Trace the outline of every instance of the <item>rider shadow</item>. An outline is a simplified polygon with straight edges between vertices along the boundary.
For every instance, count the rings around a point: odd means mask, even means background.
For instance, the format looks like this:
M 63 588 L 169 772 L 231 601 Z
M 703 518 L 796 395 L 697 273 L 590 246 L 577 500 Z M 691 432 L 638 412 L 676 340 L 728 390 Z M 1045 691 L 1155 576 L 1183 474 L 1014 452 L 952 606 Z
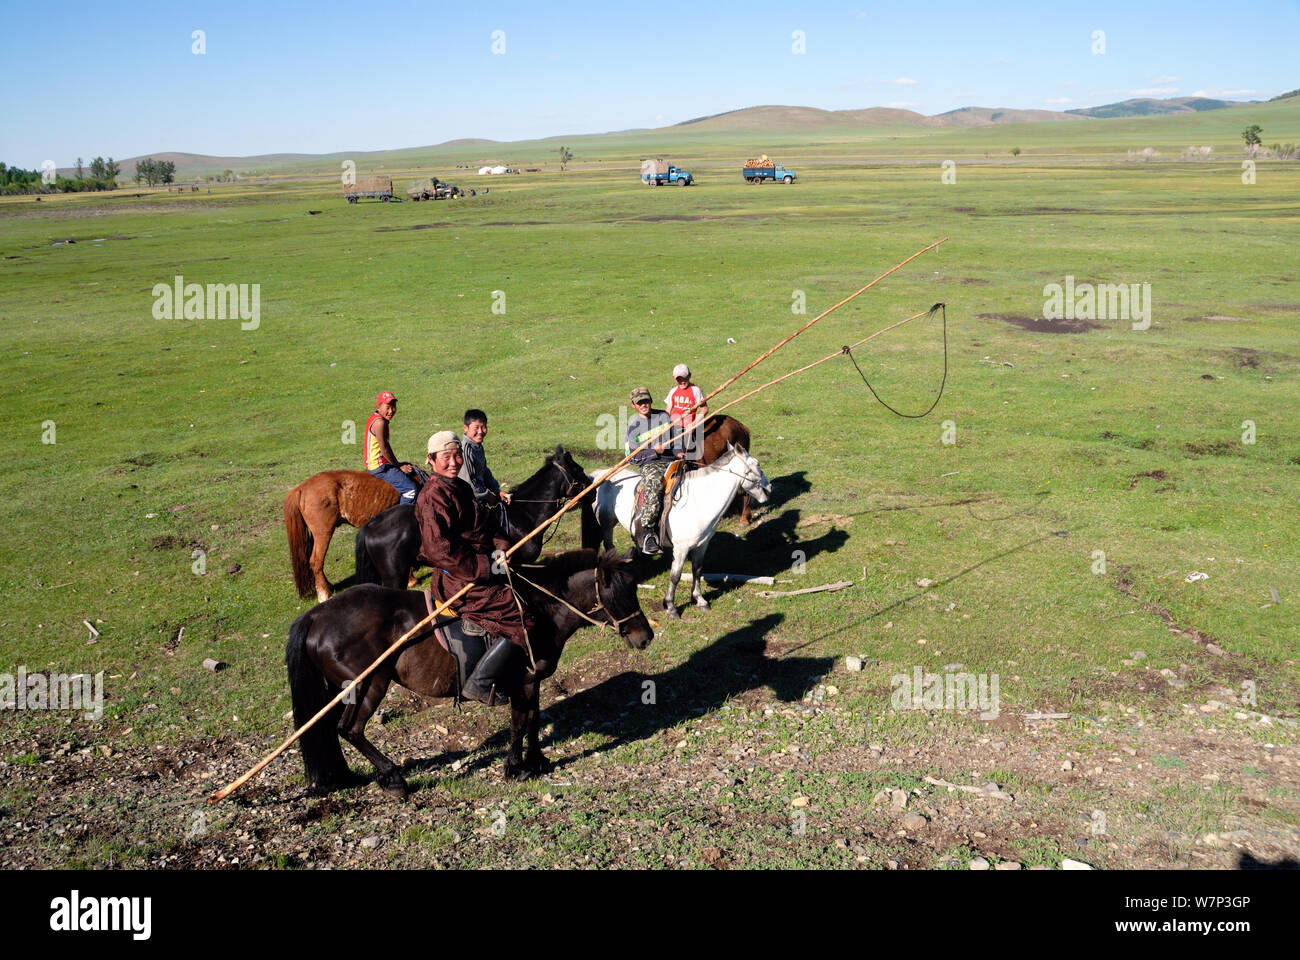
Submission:
M 794 564 L 812 562 L 817 555 L 835 553 L 848 542 L 849 533 L 833 526 L 820 536 L 808 538 L 798 534 L 800 511 L 796 509 L 786 511 L 742 536 L 719 530 L 710 543 L 705 560 L 705 573 L 734 573 L 756 576 L 792 575 Z M 639 557 L 644 566 L 639 578 L 647 581 L 671 567 L 671 554 L 666 552 L 655 558 Z M 705 597 L 711 601 L 745 585 L 740 582 L 705 581 Z
M 779 701 L 798 703 L 833 668 L 835 657 L 769 658 L 766 635 L 784 620 L 784 614 L 772 613 L 726 634 L 713 643 L 695 652 L 686 662 L 659 675 L 628 670 L 550 705 L 544 710 L 544 721 L 552 725 L 551 733 L 543 738 L 542 747 L 546 750 L 590 732 L 610 733 L 614 738 L 577 754 L 553 759 L 553 771 L 577 760 L 639 741 L 716 710 L 738 695 L 769 685 Z M 499 761 L 498 752 L 508 746 L 509 732 L 502 729 L 475 749 L 493 749 L 461 769 L 466 773 Z M 653 703 L 643 702 L 653 690 Z M 593 718 L 612 718 L 598 722 Z

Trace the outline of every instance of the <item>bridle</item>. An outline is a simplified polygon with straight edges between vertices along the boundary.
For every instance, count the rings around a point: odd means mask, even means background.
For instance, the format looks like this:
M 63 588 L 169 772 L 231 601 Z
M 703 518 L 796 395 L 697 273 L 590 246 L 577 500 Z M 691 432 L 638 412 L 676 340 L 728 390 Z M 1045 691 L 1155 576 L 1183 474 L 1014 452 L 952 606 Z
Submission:
M 621 628 L 624 623 L 642 614 L 639 609 L 621 618 L 616 618 L 605 604 L 601 595 L 599 569 L 593 568 L 593 581 L 596 597 L 596 604 L 588 611 L 584 613 L 566 600 L 527 578 L 516 570 L 512 574 L 537 590 L 551 597 L 580 617 L 604 631 L 606 626 L 613 626 L 615 630 L 622 634 Z M 589 615 L 598 611 L 603 612 L 609 621 L 598 621 Z
M 545 503 L 557 508 L 572 498 L 573 494 L 585 486 L 585 482 L 574 479 L 560 463 L 553 459 L 548 463 L 558 470 L 567 481 L 565 491 L 560 495 L 554 498 L 544 499 L 531 499 L 512 497 L 510 503 Z M 548 532 L 544 533 L 541 546 L 545 546 L 558 530 L 559 524 L 558 517 Z

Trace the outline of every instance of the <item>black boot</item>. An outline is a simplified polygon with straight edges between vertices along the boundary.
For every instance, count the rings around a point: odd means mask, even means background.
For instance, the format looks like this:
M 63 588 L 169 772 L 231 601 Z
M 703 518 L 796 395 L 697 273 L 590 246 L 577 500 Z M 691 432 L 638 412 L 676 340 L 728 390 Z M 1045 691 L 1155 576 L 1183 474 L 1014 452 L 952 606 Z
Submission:
M 476 665 L 462 692 L 463 697 L 492 705 L 508 701 L 509 691 L 518 685 L 520 669 L 523 665 L 523 650 L 505 638 L 498 638 Z
M 642 547 L 642 552 L 648 555 L 654 555 L 659 553 L 661 548 L 657 537 L 653 531 L 645 534 Z

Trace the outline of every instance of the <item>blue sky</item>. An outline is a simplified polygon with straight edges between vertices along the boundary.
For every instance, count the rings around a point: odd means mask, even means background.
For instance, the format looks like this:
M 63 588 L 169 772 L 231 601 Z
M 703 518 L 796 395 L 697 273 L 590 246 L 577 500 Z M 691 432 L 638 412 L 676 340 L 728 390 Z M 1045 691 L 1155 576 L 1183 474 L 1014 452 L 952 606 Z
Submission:
M 427 3 L 142 3 L 128 8 L 69 3 L 51 12 L 4 0 L 0 60 L 8 88 L 0 129 L 0 160 L 32 169 L 51 158 L 61 167 L 98 154 L 120 158 L 171 150 L 216 155 L 373 150 L 425 145 L 465 136 L 507 140 L 658 126 L 741 107 L 777 103 L 839 109 L 894 105 L 932 114 L 964 106 L 1065 109 L 1143 96 L 1205 95 L 1233 99 L 1262 99 L 1300 86 L 1300 0 L 1253 0 L 1245 4 L 1170 2 L 899 3 L 677 2 L 657 5 L 663 16 L 645 17 L 646 4 L 569 2 L 454 5 Z M 493 31 L 505 31 L 505 53 L 493 54 Z M 205 32 L 206 53 L 192 52 L 194 30 Z M 1105 32 L 1105 54 L 1093 53 L 1096 30 Z M 794 31 L 803 31 L 805 53 L 794 53 Z

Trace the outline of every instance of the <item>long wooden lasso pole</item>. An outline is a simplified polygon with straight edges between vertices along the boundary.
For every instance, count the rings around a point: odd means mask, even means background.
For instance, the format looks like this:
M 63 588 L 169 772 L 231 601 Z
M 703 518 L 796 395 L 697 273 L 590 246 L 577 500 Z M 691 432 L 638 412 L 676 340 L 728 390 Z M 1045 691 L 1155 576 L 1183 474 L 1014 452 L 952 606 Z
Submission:
M 423 619 L 391 644 L 374 662 L 340 690 L 335 697 L 252 768 L 208 798 L 208 804 L 216 804 L 241 787 L 264 769 L 326 715 L 389 657 L 430 625 L 436 617 L 469 592 L 475 584 L 471 582 L 439 604 Z M 911 261 L 946 241 L 945 237 L 923 248 L 880 275 L 849 296 L 822 312 L 768 350 L 691 408 L 691 412 L 719 393 L 821 319 L 852 300 Z M 506 560 L 517 550 L 578 503 L 590 492 L 604 483 L 665 432 L 673 428 L 671 422 L 653 430 L 646 440 L 572 498 L 554 514 L 546 519 L 504 553 L 501 559 Z

